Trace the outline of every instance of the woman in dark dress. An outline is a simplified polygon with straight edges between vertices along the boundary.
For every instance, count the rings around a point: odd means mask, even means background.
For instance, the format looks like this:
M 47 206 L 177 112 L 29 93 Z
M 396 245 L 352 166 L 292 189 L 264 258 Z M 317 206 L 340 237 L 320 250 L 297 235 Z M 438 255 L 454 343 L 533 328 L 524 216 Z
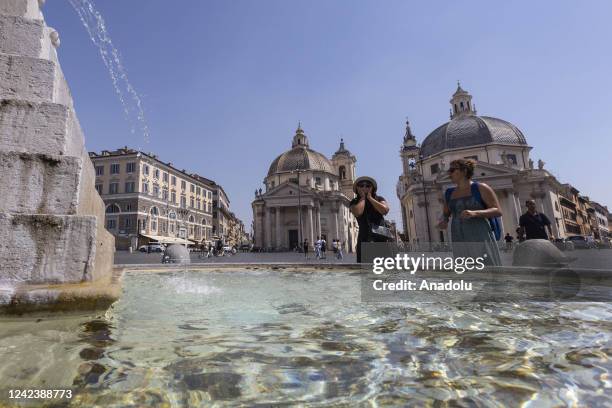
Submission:
M 384 217 L 389 211 L 389 207 L 386 201 L 383 197 L 376 194 L 377 188 L 377 183 L 373 178 L 365 176 L 361 176 L 354 182 L 353 189 L 357 196 L 350 202 L 350 209 L 352 213 L 356 218 L 359 226 L 359 232 L 357 240 L 357 262 L 361 264 L 361 242 L 373 242 L 370 232 L 372 225 L 380 225 Z

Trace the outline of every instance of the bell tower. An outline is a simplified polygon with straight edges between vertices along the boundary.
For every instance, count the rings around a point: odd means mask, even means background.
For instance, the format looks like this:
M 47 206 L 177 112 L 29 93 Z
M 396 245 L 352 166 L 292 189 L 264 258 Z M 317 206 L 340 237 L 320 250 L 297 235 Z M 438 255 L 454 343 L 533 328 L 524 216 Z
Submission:
M 352 187 L 355 177 L 355 168 L 356 158 L 350 151 L 346 149 L 343 139 L 341 138 L 339 149 L 334 154 L 331 160 L 337 175 L 339 176 L 339 189 L 344 195 L 350 199 L 352 199 L 354 195 Z
M 292 141 L 292 148 L 298 147 L 302 147 L 307 148 L 309 147 L 308 137 L 305 135 L 303 130 L 301 127 L 301 122 L 298 122 L 298 127 Z

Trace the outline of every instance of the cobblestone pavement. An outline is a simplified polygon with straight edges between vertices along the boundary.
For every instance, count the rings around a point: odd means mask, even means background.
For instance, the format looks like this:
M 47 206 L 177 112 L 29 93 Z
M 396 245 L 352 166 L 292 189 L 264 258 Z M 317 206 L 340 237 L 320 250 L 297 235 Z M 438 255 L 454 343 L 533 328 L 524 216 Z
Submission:
M 344 254 L 344 260 L 337 260 L 332 252 L 328 252 L 325 259 L 316 259 L 314 253 L 309 253 L 308 259 L 305 259 L 304 254 L 292 252 L 260 253 L 246 253 L 238 252 L 236 255 L 206 258 L 200 258 L 198 253 L 191 253 L 191 263 L 278 263 L 289 262 L 318 264 L 335 263 L 355 263 L 355 253 Z M 115 254 L 115 264 L 157 264 L 161 263 L 161 253 L 153 253 L 149 254 L 145 253 L 137 252 L 131 254 L 127 251 L 117 251 Z

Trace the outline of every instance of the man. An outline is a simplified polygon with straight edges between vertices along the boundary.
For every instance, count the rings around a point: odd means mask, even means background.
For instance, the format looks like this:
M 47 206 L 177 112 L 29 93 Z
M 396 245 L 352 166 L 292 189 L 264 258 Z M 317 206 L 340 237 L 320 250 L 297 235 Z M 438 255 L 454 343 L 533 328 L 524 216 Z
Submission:
M 305 256 L 305 259 L 308 260 L 308 256 L 309 246 L 308 241 L 306 238 L 303 243 L 303 248 Z
M 527 240 L 532 239 L 552 239 L 553 237 L 550 220 L 545 215 L 536 211 L 536 205 L 534 200 L 527 200 L 526 202 L 527 212 L 520 217 L 519 223 L 521 230 L 521 235 L 525 234 Z
M 511 250 L 512 248 L 513 240 L 514 238 L 508 233 L 506 233 L 505 238 L 504 237 L 506 244 L 506 250 Z

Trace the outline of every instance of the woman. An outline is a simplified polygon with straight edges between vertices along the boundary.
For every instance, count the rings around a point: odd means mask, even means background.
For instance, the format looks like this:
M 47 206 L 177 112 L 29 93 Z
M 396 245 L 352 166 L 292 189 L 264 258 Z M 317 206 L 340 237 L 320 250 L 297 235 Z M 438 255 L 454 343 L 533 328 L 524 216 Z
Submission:
M 446 229 L 450 217 L 452 217 L 451 230 L 454 257 L 470 257 L 475 258 L 484 257 L 484 263 L 488 265 L 501 265 L 500 253 L 491 227 L 488 218 L 498 217 L 502 215 L 497 197 L 492 188 L 483 183 L 476 183 L 471 181 L 474 171 L 475 160 L 459 159 L 451 162 L 448 172 L 452 181 L 457 187 L 453 190 L 447 192 L 445 201 L 443 218 L 438 225 L 440 229 Z M 480 200 L 473 193 L 480 192 Z
M 361 264 L 361 242 L 373 242 L 370 232 L 372 225 L 380 225 L 384 217 L 389 211 L 389 207 L 386 201 L 383 197 L 376 194 L 377 188 L 377 183 L 373 178 L 365 176 L 357 178 L 353 185 L 353 190 L 357 196 L 350 202 L 350 209 L 352 213 L 356 218 L 359 226 L 359 232 L 357 240 L 357 262 Z

